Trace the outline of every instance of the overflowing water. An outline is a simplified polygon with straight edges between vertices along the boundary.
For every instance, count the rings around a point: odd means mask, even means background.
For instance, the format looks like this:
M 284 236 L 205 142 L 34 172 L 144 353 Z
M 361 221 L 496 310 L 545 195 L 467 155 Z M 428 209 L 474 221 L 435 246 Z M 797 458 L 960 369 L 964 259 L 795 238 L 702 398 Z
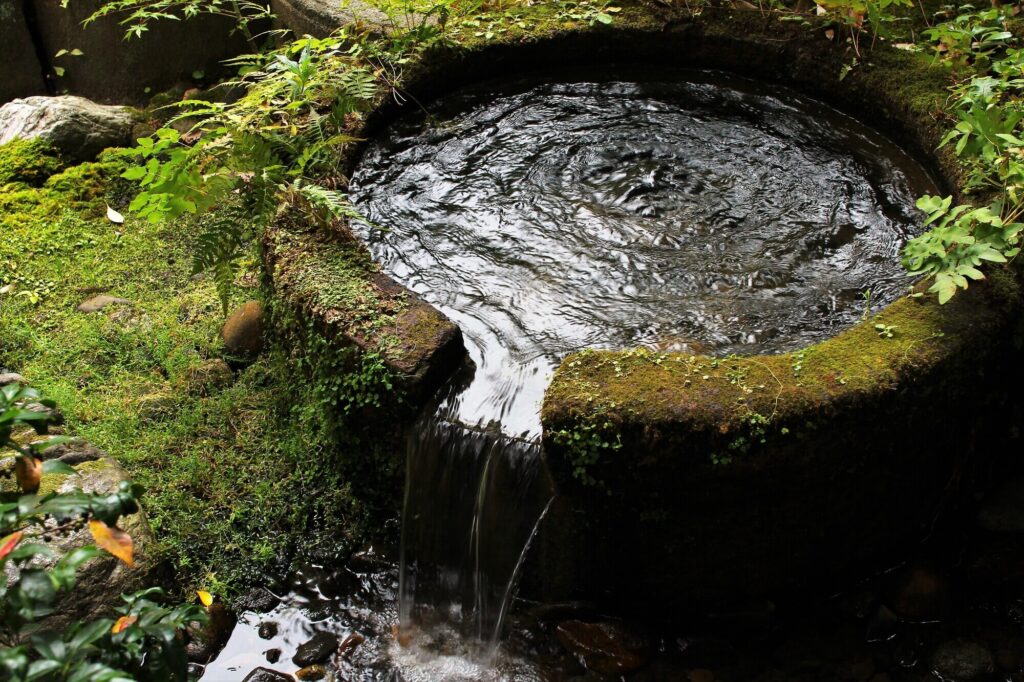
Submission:
M 482 84 L 448 96 L 418 114 L 397 121 L 369 146 L 352 180 L 352 199 L 379 229 L 365 229 L 363 236 L 384 270 L 446 313 L 463 329 L 476 370 L 470 385 L 447 398 L 442 417 L 470 425 L 497 423 L 505 434 L 532 436 L 539 432 L 538 408 L 551 371 L 566 354 L 588 347 L 647 347 L 723 354 L 787 351 L 822 339 L 861 319 L 867 302 L 885 304 L 907 290 L 907 278 L 899 262 L 901 247 L 921 226 L 914 197 L 935 190 L 927 173 L 889 140 L 833 109 L 790 90 L 709 71 L 660 71 L 649 69 L 571 74 Z
M 473 365 L 411 436 L 407 464 L 400 599 L 402 623 L 449 624 L 490 643 L 498 640 L 522 559 L 551 495 L 540 469 L 539 407 L 550 373 L 565 355 L 585 347 L 645 347 L 718 353 L 779 352 L 817 341 L 857 321 L 870 303 L 885 304 L 906 290 L 907 281 L 898 259 L 903 244 L 920 227 L 913 198 L 935 189 L 926 172 L 887 139 L 836 111 L 793 92 L 713 72 L 645 71 L 561 75 L 470 87 L 394 124 L 369 146 L 351 182 L 351 197 L 372 223 L 361 234 L 383 269 L 451 317 L 464 331 Z
M 904 242 L 921 228 L 914 197 L 936 191 L 928 173 L 886 138 L 825 105 L 791 91 L 714 72 L 623 68 L 604 72 L 550 74 L 466 88 L 394 123 L 369 145 L 351 181 L 351 198 L 371 222 L 360 234 L 384 270 L 447 314 L 464 332 L 470 360 L 409 436 L 400 566 L 359 580 L 375 589 L 376 599 L 397 601 L 397 612 L 373 616 L 358 593 L 321 618 L 289 615 L 295 599 L 280 606 L 281 618 L 298 622 L 293 639 L 318 629 L 347 632 L 359 628 L 381 635 L 397 617 L 403 627 L 387 648 L 371 647 L 365 663 L 349 661 L 358 679 L 444 680 L 548 679 L 520 657 L 493 658 L 495 644 L 509 626 L 509 611 L 523 561 L 554 494 L 541 461 L 539 407 L 551 373 L 565 355 L 584 348 L 646 347 L 715 354 L 781 352 L 829 337 L 902 294 L 909 284 L 898 260 Z

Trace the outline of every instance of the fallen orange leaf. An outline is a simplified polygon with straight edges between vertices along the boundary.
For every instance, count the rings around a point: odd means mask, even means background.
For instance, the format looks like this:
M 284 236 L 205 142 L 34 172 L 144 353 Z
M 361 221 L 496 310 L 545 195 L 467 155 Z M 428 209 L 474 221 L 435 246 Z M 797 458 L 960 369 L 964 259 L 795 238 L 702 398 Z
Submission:
M 131 537 L 126 533 L 118 528 L 109 526 L 102 521 L 93 519 L 88 522 L 89 529 L 97 545 L 130 566 L 134 566 L 133 553 L 133 543 Z
M 0 560 L 2 560 L 13 550 L 20 540 L 23 535 L 23 531 L 18 531 L 11 534 L 0 540 Z
M 212 606 L 213 600 L 213 596 L 210 592 L 201 590 L 197 592 L 198 596 L 203 606 L 208 607 Z
M 120 617 L 114 624 L 111 629 L 111 634 L 117 634 L 123 631 L 132 625 L 138 620 L 137 616 L 124 615 Z

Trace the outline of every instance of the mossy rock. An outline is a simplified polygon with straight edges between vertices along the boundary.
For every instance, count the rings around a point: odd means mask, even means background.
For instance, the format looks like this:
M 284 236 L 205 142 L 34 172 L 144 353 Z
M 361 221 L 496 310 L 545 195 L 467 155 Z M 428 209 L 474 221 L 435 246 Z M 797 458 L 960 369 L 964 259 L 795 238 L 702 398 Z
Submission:
M 0 187 L 14 182 L 32 187 L 39 187 L 50 177 L 64 169 L 64 164 L 58 151 L 43 139 L 34 139 L 30 140 L 14 140 L 0 146 Z
M 273 292 L 294 316 L 306 322 L 303 333 L 315 335 L 351 355 L 348 372 L 358 372 L 364 358 L 377 358 L 394 378 L 395 401 L 386 401 L 389 409 L 400 406 L 403 412 L 414 411 L 432 395 L 463 359 L 465 352 L 459 328 L 415 294 L 380 272 L 364 247 L 342 225 L 326 231 L 307 224 L 302 216 L 293 213 L 279 218 L 264 238 L 264 263 Z
M 1014 270 L 998 270 L 944 307 L 928 295 L 905 297 L 830 339 L 786 355 L 719 358 L 642 350 L 587 351 L 568 357 L 553 377 L 542 411 L 546 460 L 560 492 L 547 517 L 525 575 L 526 589 L 548 598 L 618 594 L 634 607 L 673 615 L 682 607 L 837 582 L 919 536 L 970 469 L 984 466 L 986 450 L 1000 443 L 999 417 L 1013 378 L 1002 368 L 1014 365 L 1011 338 L 1020 310 L 1020 288 Z M 412 106 L 480 80 L 545 68 L 625 62 L 722 69 L 789 86 L 817 97 L 881 130 L 926 164 L 958 200 L 962 198 L 960 165 L 949 149 L 936 149 L 950 123 L 943 108 L 957 73 L 926 56 L 880 44 L 856 62 L 849 44 L 830 38 L 828 23 L 797 25 L 757 11 L 706 7 L 698 17 L 628 2 L 612 26 L 583 27 L 552 22 L 429 49 L 406 67 L 407 106 L 386 98 L 354 135 L 366 139 Z M 267 269 L 276 293 L 333 344 L 387 356 L 390 367 L 406 375 L 442 346 L 409 344 L 416 334 L 395 335 L 396 321 L 419 310 L 428 328 L 452 329 L 447 321 L 382 275 L 347 231 L 285 220 L 272 230 L 265 247 Z M 351 172 L 360 150 L 352 147 L 344 160 Z M 457 362 L 433 365 L 450 372 Z
M 859 571 L 920 534 L 946 500 L 964 467 L 981 466 L 986 449 L 998 441 L 998 407 L 1007 397 L 1007 375 L 998 369 L 1012 357 L 1011 335 L 1021 302 L 1015 271 L 998 270 L 944 307 L 927 294 L 903 298 L 831 339 L 786 355 L 719 358 L 642 350 L 587 351 L 568 357 L 553 377 L 542 411 L 546 460 L 560 492 L 533 552 L 525 587 L 549 598 L 619 594 L 633 606 L 668 611 L 684 606 L 782 591 L 818 578 L 823 585 Z M 697 17 L 629 5 L 611 27 L 582 28 L 550 25 L 460 47 L 438 46 L 407 68 L 410 101 L 423 102 L 478 80 L 544 67 L 625 62 L 722 69 L 786 85 L 817 97 L 879 129 L 925 163 L 957 198 L 962 198 L 960 168 L 949 149 L 936 150 L 949 124 L 943 108 L 956 73 L 925 56 L 880 44 L 855 66 L 849 45 L 829 39 L 826 24 L 799 26 L 753 11 L 707 8 Z M 403 112 L 400 106 L 385 101 L 358 135 L 367 138 Z M 348 157 L 349 168 L 358 161 L 358 150 Z

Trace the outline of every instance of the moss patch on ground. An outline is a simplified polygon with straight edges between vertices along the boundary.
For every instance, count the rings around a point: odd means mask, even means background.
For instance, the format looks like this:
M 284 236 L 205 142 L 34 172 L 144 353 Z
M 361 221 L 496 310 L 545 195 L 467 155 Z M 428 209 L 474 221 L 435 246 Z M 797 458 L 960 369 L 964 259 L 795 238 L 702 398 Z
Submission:
M 203 365 L 220 356 L 221 309 L 212 280 L 191 275 L 191 246 L 201 227 L 189 221 L 156 225 L 131 219 L 118 226 L 104 218 L 107 203 L 122 209 L 126 191 L 117 179 L 124 162 L 109 153 L 98 161 L 68 168 L 41 146 L 17 143 L 0 147 L 0 169 L 16 180 L 0 187 L 0 352 L 0 366 L 15 370 L 61 406 L 69 431 L 113 455 L 147 491 L 143 501 L 163 552 L 184 584 L 222 589 L 242 584 L 249 575 L 260 578 L 294 548 L 344 542 L 363 529 L 366 516 L 334 462 L 337 456 L 308 405 L 312 389 L 292 376 L 288 358 L 275 351 L 236 373 L 230 382 L 196 386 Z M 257 259 L 249 255 L 237 280 L 236 302 L 258 295 Z M 74 311 L 79 303 L 100 292 L 132 301 L 88 314 Z M 24 181 L 31 170 L 33 187 Z

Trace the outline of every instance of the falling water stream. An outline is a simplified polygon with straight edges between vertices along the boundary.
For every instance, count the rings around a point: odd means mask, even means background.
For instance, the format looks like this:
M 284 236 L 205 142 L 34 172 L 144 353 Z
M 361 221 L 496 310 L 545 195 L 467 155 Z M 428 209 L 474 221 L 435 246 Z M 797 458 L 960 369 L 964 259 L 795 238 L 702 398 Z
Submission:
M 359 232 L 383 270 L 447 314 L 464 333 L 470 361 L 409 436 L 398 598 L 402 626 L 429 639 L 481 643 L 461 652 L 456 666 L 486 665 L 502 632 L 528 545 L 553 495 L 541 461 L 539 408 L 550 374 L 565 355 L 582 349 L 635 347 L 716 354 L 783 352 L 821 340 L 860 320 L 867 308 L 887 304 L 907 290 L 908 280 L 898 261 L 903 244 L 921 228 L 914 197 L 936 190 L 927 172 L 888 139 L 822 103 L 787 89 L 710 71 L 659 70 L 646 67 L 537 75 L 465 88 L 395 122 L 369 144 L 350 184 L 351 199 L 370 221 Z M 477 673 L 399 664 L 401 680 L 483 679 Z

